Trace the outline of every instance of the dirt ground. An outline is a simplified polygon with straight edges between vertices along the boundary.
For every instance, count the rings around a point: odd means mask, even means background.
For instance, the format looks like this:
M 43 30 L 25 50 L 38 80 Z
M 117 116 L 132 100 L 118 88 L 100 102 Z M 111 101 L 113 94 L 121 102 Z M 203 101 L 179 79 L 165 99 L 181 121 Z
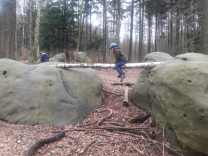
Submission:
M 58 141 L 45 145 L 37 150 L 34 155 L 37 156 L 43 155 L 44 156 L 77 156 L 81 155 L 92 156 L 156 156 L 173 156 L 170 151 L 174 152 L 175 148 L 170 144 L 167 138 L 163 137 L 163 132 L 157 129 L 157 127 L 151 127 L 148 119 L 143 123 L 130 123 L 131 119 L 147 113 L 137 108 L 130 102 L 128 107 L 124 106 L 123 107 L 124 93 L 126 86 L 118 85 L 112 85 L 112 83 L 119 83 L 120 79 L 117 78 L 117 72 L 113 69 L 102 69 L 97 71 L 101 78 L 107 86 L 109 91 L 121 95 L 119 96 L 109 93 L 109 96 L 103 102 L 101 107 L 95 110 L 82 122 L 74 126 L 68 126 L 58 127 L 51 125 L 38 125 L 34 126 L 9 124 L 0 120 L 0 155 L 5 156 L 21 156 L 25 155 L 32 145 L 39 141 L 55 136 L 58 132 L 65 131 L 67 134 Z M 135 83 L 136 79 L 137 79 L 141 69 L 137 68 L 133 68 L 131 69 L 125 69 L 126 77 L 123 82 Z M 127 86 L 130 97 L 131 86 Z

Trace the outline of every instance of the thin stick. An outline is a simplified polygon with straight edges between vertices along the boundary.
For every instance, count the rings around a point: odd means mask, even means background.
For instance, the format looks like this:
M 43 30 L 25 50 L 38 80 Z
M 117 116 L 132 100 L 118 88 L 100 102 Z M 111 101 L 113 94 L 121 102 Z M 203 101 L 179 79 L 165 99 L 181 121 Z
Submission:
M 144 151 L 142 151 L 136 147 L 133 143 L 131 143 L 132 147 L 141 155 L 144 156 L 145 155 Z
M 131 86 L 135 84 L 133 83 L 131 83 L 128 82 L 124 83 L 111 83 L 111 85 L 122 85 Z
M 96 142 L 96 140 L 92 140 L 89 144 L 85 145 L 79 153 L 79 154 L 83 154 L 90 146 Z
M 112 109 L 109 109 L 108 107 L 108 109 L 110 113 L 108 114 L 109 115 L 103 118 L 99 121 L 97 122 L 97 126 L 99 126 L 101 122 L 108 118 L 113 114 Z
M 102 122 L 102 124 L 113 124 L 119 126 L 124 127 L 125 125 L 115 122 Z
M 157 146 L 153 141 L 153 143 L 160 151 L 162 154 L 162 151 L 159 146 Z M 148 136 L 150 135 L 147 135 L 147 133 L 143 131 L 144 134 L 150 139 L 152 139 Z
M 164 131 L 164 126 L 163 128 L 163 156 L 165 156 L 165 141 L 164 138 L 165 140 Z
M 91 125 L 97 122 L 98 121 L 95 121 L 91 123 L 81 124 L 83 125 L 79 125 L 76 127 L 82 127 Z
M 104 87 L 100 87 L 101 90 L 107 93 L 114 94 L 112 95 L 120 96 L 120 95 L 112 92 L 103 88 Z
M 46 144 L 48 144 L 59 140 L 63 137 L 65 137 L 66 133 L 65 135 L 65 131 L 61 131 L 61 132 L 54 136 L 53 137 L 42 140 L 39 141 L 32 145 L 28 151 L 26 152 L 25 156 L 32 156 L 38 149 L 39 148 L 45 145 Z

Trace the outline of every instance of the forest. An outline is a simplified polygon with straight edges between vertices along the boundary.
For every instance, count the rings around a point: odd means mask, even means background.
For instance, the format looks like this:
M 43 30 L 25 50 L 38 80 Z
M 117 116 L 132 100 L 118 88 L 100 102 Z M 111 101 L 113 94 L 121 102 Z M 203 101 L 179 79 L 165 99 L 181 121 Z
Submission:
M 128 62 L 143 62 L 146 54 L 153 52 L 164 52 L 174 56 L 184 53 L 191 52 L 207 54 L 208 38 L 208 2 L 205 0 L 0 0 L 0 58 L 8 58 L 18 60 L 26 60 L 30 59 L 33 63 L 39 57 L 39 51 L 45 51 L 50 57 L 68 50 L 72 52 L 80 51 L 85 52 L 91 58 L 95 58 L 99 62 L 105 62 L 110 54 L 109 45 L 113 42 L 117 43 L 128 58 Z

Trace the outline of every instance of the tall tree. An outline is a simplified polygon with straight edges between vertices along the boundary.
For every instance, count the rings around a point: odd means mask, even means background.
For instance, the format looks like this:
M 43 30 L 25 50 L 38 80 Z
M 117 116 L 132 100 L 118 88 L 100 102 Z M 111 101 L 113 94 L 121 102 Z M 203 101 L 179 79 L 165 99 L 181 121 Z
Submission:
M 131 62 L 132 52 L 132 48 L 133 34 L 133 26 L 134 12 L 134 0 L 132 0 L 131 13 L 131 23 L 130 34 L 129 49 L 128 57 L 128 61 Z
M 1 0 L 0 3 L 0 58 L 6 58 L 15 59 L 15 53 L 16 49 L 15 42 L 16 21 L 16 0 Z
M 86 33 L 85 42 L 85 50 L 87 54 L 88 52 L 88 39 L 89 35 L 88 31 L 89 27 L 88 23 L 88 19 L 90 12 L 89 13 L 90 9 L 89 0 L 85 0 L 85 7 L 86 19 L 85 17 L 86 21 L 85 19 L 86 23 L 85 21 L 86 25 L 86 31 L 85 35 Z
M 33 30 L 32 32 L 33 18 L 33 0 L 30 0 L 29 5 L 30 3 L 30 17 L 29 30 L 29 35 L 30 33 L 29 38 L 30 42 L 29 43 L 29 50 L 32 51 L 32 42 L 33 44 L 32 34 Z
M 115 7 L 116 5 L 115 9 L 116 17 L 115 16 L 116 20 L 116 36 L 115 41 L 119 46 L 120 42 L 120 36 L 121 22 L 121 15 L 122 17 L 121 12 L 121 0 L 116 0 L 116 4 Z
M 80 48 L 81 36 L 82 21 L 83 17 L 83 12 L 84 0 L 81 0 L 80 10 L 79 21 L 78 33 L 77 44 L 76 51 L 78 52 Z
M 35 27 L 34 40 L 34 45 L 32 51 L 32 60 L 30 61 L 35 62 L 37 60 L 37 56 L 39 56 L 39 29 L 40 23 L 41 7 L 42 2 L 41 0 L 37 0 L 37 12 L 36 23 Z
M 107 46 L 107 7 L 106 0 L 103 0 L 103 60 L 104 64 L 106 61 L 106 57 L 107 49 L 106 50 Z
M 138 58 L 139 62 L 142 62 L 143 58 L 143 27 L 144 23 L 143 25 L 144 21 L 144 7 L 143 0 L 141 0 L 139 6 L 140 9 L 139 14 L 139 56 L 138 54 L 139 60 Z
M 202 27 L 200 39 L 201 39 L 200 46 L 200 52 L 204 54 L 208 54 L 208 49 L 207 51 L 208 47 L 208 2 L 207 0 L 203 0 L 202 2 L 203 6 L 202 18 L 201 19 Z

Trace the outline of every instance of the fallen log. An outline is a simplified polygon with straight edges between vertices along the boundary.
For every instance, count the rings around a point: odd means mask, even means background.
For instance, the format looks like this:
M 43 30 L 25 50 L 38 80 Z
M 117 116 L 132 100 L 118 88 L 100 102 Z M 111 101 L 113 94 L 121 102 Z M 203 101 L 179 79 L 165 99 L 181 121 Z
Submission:
M 74 63 L 72 64 L 59 64 L 51 65 L 49 66 L 60 68 L 114 68 L 115 66 L 115 64 L 99 63 Z M 146 62 L 144 63 L 128 63 L 123 66 L 123 68 L 152 68 L 164 62 Z
M 37 150 L 39 148 L 45 145 L 46 144 L 48 144 L 59 140 L 63 137 L 65 136 L 65 131 L 63 131 L 59 133 L 53 137 L 42 140 L 37 142 L 33 145 L 31 147 L 26 153 L 25 156 L 32 156 Z
M 99 127 L 83 128 L 70 128 L 66 130 L 65 131 L 65 132 L 76 131 L 98 131 L 102 130 L 111 131 L 135 131 L 147 129 L 147 127 L 117 127 L 111 126 L 113 127 Z M 52 133 L 57 133 L 61 131 L 55 131 Z
M 124 94 L 124 98 L 123 105 L 127 107 L 129 106 L 128 101 L 128 87 L 126 86 Z
M 120 96 L 120 94 L 117 94 L 105 89 L 102 87 L 100 87 L 101 90 L 107 93 L 112 94 L 118 96 Z
M 131 83 L 128 82 L 124 83 L 111 83 L 111 85 L 120 85 L 131 86 L 135 84 L 133 83 Z
M 109 113 L 106 117 L 105 117 L 101 119 L 101 120 L 97 122 L 97 126 L 98 126 L 102 123 L 101 122 L 110 117 L 111 117 L 111 116 L 113 113 L 112 109 L 109 109 L 108 107 Z
M 151 114 L 149 111 L 148 113 L 142 116 L 139 116 L 135 118 L 130 121 L 132 123 L 141 123 L 147 120 L 151 115 Z

